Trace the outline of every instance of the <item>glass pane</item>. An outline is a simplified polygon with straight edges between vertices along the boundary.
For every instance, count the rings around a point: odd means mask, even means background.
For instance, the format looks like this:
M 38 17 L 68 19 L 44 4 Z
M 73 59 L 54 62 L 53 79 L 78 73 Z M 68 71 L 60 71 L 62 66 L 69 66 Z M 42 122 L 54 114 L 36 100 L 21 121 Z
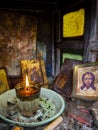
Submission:
M 63 53 L 62 56 L 62 63 L 63 63 L 65 59 L 70 59 L 82 61 L 83 59 L 83 57 L 81 55 L 77 54 L 65 53 Z
M 85 15 L 85 11 L 83 8 L 77 11 L 71 12 L 64 15 L 63 16 L 63 37 L 67 37 L 82 36 L 84 33 L 84 25 Z

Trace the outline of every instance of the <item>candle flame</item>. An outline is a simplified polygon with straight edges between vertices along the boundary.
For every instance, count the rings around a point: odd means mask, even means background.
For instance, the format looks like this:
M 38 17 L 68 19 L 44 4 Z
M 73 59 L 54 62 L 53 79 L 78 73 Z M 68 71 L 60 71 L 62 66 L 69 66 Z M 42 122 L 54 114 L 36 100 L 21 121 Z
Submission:
M 29 85 L 28 76 L 26 74 L 26 87 L 30 86 Z

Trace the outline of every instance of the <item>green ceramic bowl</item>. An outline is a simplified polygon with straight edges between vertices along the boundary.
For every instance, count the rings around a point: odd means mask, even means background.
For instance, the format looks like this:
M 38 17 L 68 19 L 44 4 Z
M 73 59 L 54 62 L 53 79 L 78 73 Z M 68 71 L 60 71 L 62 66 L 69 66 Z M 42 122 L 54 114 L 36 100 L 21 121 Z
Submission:
M 5 117 L 1 114 L 0 113 L 0 118 L 9 123 L 16 125 L 18 125 L 26 127 L 34 127 L 38 126 L 43 125 L 50 122 L 55 119 L 59 116 L 61 115 L 65 108 L 65 101 L 61 95 L 52 90 L 44 88 L 41 88 L 41 92 L 40 95 L 49 99 L 53 101 L 55 105 L 56 108 L 55 115 L 54 115 L 51 117 L 47 119 L 40 121 L 27 123 L 15 121 L 7 118 Z M 11 89 L 13 90 L 10 90 L 0 95 L 0 112 L 6 110 L 7 106 L 7 101 L 11 99 L 15 99 L 16 97 L 15 89 Z

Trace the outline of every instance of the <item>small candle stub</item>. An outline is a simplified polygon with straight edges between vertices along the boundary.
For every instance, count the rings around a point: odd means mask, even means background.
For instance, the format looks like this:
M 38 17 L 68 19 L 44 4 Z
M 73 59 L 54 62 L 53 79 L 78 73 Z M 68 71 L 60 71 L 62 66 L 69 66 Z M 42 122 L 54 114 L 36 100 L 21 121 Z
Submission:
M 46 130 L 54 130 L 54 128 L 55 128 L 63 121 L 63 117 L 61 116 L 60 116 L 52 122 L 43 129 Z
M 14 126 L 10 129 L 13 130 L 24 130 L 24 128 L 19 126 Z

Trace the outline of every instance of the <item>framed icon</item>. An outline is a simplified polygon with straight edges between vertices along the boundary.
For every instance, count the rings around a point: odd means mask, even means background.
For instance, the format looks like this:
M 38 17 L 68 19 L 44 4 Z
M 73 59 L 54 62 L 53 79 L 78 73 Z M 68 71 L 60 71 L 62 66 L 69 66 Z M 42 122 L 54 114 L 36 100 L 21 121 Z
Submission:
M 0 68 L 0 94 L 5 92 L 6 91 L 10 89 L 9 84 L 8 78 L 7 77 L 7 73 L 5 68 Z
M 35 59 L 31 59 L 33 60 L 21 60 L 21 64 L 20 62 L 21 66 L 23 79 L 25 82 L 25 78 L 27 74 L 28 76 L 29 81 L 33 81 L 35 83 L 42 84 L 43 87 L 47 88 L 48 86 L 48 82 L 45 69 L 45 65 L 43 60 Z
M 73 76 L 73 87 L 71 96 L 77 98 L 79 98 L 87 100 L 98 100 L 98 62 L 93 62 L 89 63 L 77 65 L 74 67 Z

